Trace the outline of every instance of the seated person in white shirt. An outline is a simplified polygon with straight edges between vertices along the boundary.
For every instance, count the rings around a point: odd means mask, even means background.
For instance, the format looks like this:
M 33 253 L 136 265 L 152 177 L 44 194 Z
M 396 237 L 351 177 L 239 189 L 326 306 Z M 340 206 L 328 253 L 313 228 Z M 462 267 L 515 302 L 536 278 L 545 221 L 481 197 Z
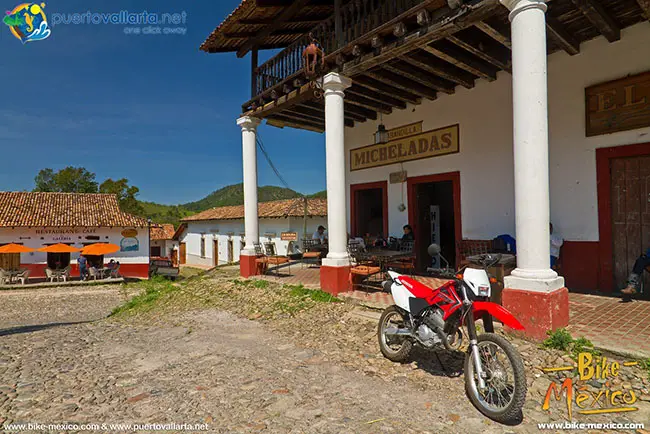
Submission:
M 553 234 L 553 226 L 551 222 L 550 227 L 550 254 L 551 268 L 556 269 L 560 254 L 560 249 L 563 244 L 563 239 L 558 236 Z
M 318 227 L 316 233 L 315 231 L 312 237 L 313 240 L 319 240 L 321 244 L 325 243 L 327 239 L 327 235 L 324 227 L 322 225 Z

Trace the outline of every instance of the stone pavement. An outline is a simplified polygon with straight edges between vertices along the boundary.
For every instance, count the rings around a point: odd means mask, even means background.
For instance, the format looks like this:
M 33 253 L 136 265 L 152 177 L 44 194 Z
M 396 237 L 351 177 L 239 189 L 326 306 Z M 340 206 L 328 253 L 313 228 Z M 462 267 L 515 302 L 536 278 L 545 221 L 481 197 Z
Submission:
M 123 298 L 120 290 L 104 291 L 37 293 L 0 293 L 0 303 L 8 314 L 0 322 L 0 425 L 15 422 L 60 423 L 206 423 L 209 432 L 356 433 L 394 432 L 399 433 L 538 433 L 537 422 L 562 421 L 566 410 L 560 402 L 553 402 L 553 414 L 541 410 L 541 401 L 550 381 L 537 367 L 563 365 L 570 362 L 566 355 L 543 352 L 525 342 L 514 340 L 526 362 L 529 391 L 522 424 L 508 428 L 484 418 L 465 398 L 463 378 L 455 374 L 462 366 L 463 356 L 443 352 L 436 356 L 415 352 L 414 362 L 401 365 L 389 362 L 378 351 L 376 336 L 376 317 L 368 313 L 352 315 L 356 309 L 345 303 L 321 304 L 309 311 L 266 322 L 251 321 L 215 308 L 192 310 L 151 311 L 152 318 L 101 319 Z M 650 419 L 649 382 L 640 378 L 637 372 L 620 378 L 620 387 L 634 388 L 641 397 L 635 404 L 640 410 L 631 414 L 578 419 L 584 421 L 641 421 Z M 195 280 L 178 293 L 191 293 L 190 298 L 219 290 L 237 297 L 227 285 L 230 275 L 220 280 L 214 276 Z M 264 289 L 253 285 L 239 289 L 239 295 L 265 301 Z M 34 309 L 40 302 L 48 305 L 48 309 Z M 241 308 L 241 302 L 233 298 L 232 304 Z M 7 326 L 12 333 L 2 333 Z

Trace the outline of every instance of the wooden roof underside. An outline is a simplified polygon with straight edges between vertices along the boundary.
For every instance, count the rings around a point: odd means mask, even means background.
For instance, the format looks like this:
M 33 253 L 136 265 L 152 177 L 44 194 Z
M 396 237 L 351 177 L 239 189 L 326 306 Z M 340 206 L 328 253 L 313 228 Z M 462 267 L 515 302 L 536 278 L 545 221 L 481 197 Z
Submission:
M 510 72 L 511 63 L 510 27 L 507 9 L 499 5 L 497 0 L 482 0 L 474 2 L 477 8 L 459 15 L 446 7 L 431 13 L 441 15 L 441 20 L 423 27 L 418 25 L 416 14 L 402 21 L 409 30 L 403 37 L 395 37 L 391 32 L 380 35 L 381 45 L 373 49 L 371 35 L 363 42 L 346 48 L 347 52 L 336 56 L 336 65 L 331 69 L 353 78 L 353 84 L 345 93 L 345 121 L 347 126 L 378 118 L 378 113 L 390 114 L 393 109 L 405 109 L 407 103 L 418 104 L 424 99 L 435 100 L 440 92 L 453 95 L 457 86 L 472 88 L 479 79 L 495 81 L 499 70 Z M 547 20 L 548 54 L 563 50 L 572 55 L 579 53 L 581 43 L 602 35 L 612 43 L 620 38 L 620 30 L 650 18 L 650 0 L 554 0 L 548 3 Z M 263 98 L 247 103 L 244 108 L 245 114 L 267 119 L 268 124 L 279 127 L 291 127 L 324 132 L 324 102 L 314 84 L 294 78 L 277 87 Z
M 228 52 L 237 52 L 239 57 L 243 56 L 255 45 L 259 49 L 266 49 L 285 48 L 300 37 L 305 35 L 318 24 L 334 14 L 334 0 L 243 0 L 239 6 L 213 31 L 199 48 L 209 53 Z M 346 4 L 351 0 L 343 0 L 342 5 Z

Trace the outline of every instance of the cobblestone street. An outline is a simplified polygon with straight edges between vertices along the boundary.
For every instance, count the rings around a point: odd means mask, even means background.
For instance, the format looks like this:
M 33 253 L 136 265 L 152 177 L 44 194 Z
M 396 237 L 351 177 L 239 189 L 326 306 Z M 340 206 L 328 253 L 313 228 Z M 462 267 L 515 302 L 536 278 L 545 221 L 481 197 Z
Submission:
M 211 432 L 397 432 L 466 433 L 539 432 L 535 423 L 552 420 L 540 410 L 542 383 L 530 378 L 531 389 L 522 426 L 506 427 L 485 419 L 466 399 L 462 377 L 449 377 L 444 373 L 458 367 L 459 360 L 442 356 L 445 367 L 433 363 L 391 364 L 376 351 L 375 324 L 353 315 L 352 307 L 340 304 L 322 307 L 342 316 L 336 326 L 342 336 L 327 335 L 322 342 L 312 335 L 323 326 L 305 324 L 304 332 L 293 326 L 284 332 L 289 322 L 266 323 L 243 318 L 218 309 L 193 310 L 174 314 L 158 322 L 101 319 L 125 299 L 116 286 L 83 291 L 15 292 L 0 292 L 3 315 L 0 325 L 0 422 L 77 423 L 207 423 Z M 199 282 L 204 287 L 221 283 L 207 279 Z M 649 415 L 646 406 L 632 420 Z M 351 345 L 352 339 L 363 343 Z

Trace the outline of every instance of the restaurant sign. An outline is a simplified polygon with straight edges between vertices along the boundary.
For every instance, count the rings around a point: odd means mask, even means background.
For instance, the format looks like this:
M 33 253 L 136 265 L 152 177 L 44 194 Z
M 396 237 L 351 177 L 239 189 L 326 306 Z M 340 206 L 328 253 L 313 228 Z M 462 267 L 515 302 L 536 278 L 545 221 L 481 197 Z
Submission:
M 297 241 L 298 239 L 298 234 L 295 232 L 282 232 L 281 235 L 281 240 L 284 241 Z
M 650 126 L 650 71 L 644 73 L 600 84 L 586 88 L 585 92 L 586 104 L 586 136 L 588 137 L 646 127 Z
M 350 161 L 351 171 L 360 170 L 397 163 L 452 154 L 459 152 L 459 124 L 421 133 L 408 137 L 401 137 L 382 144 L 371 145 L 350 150 Z

